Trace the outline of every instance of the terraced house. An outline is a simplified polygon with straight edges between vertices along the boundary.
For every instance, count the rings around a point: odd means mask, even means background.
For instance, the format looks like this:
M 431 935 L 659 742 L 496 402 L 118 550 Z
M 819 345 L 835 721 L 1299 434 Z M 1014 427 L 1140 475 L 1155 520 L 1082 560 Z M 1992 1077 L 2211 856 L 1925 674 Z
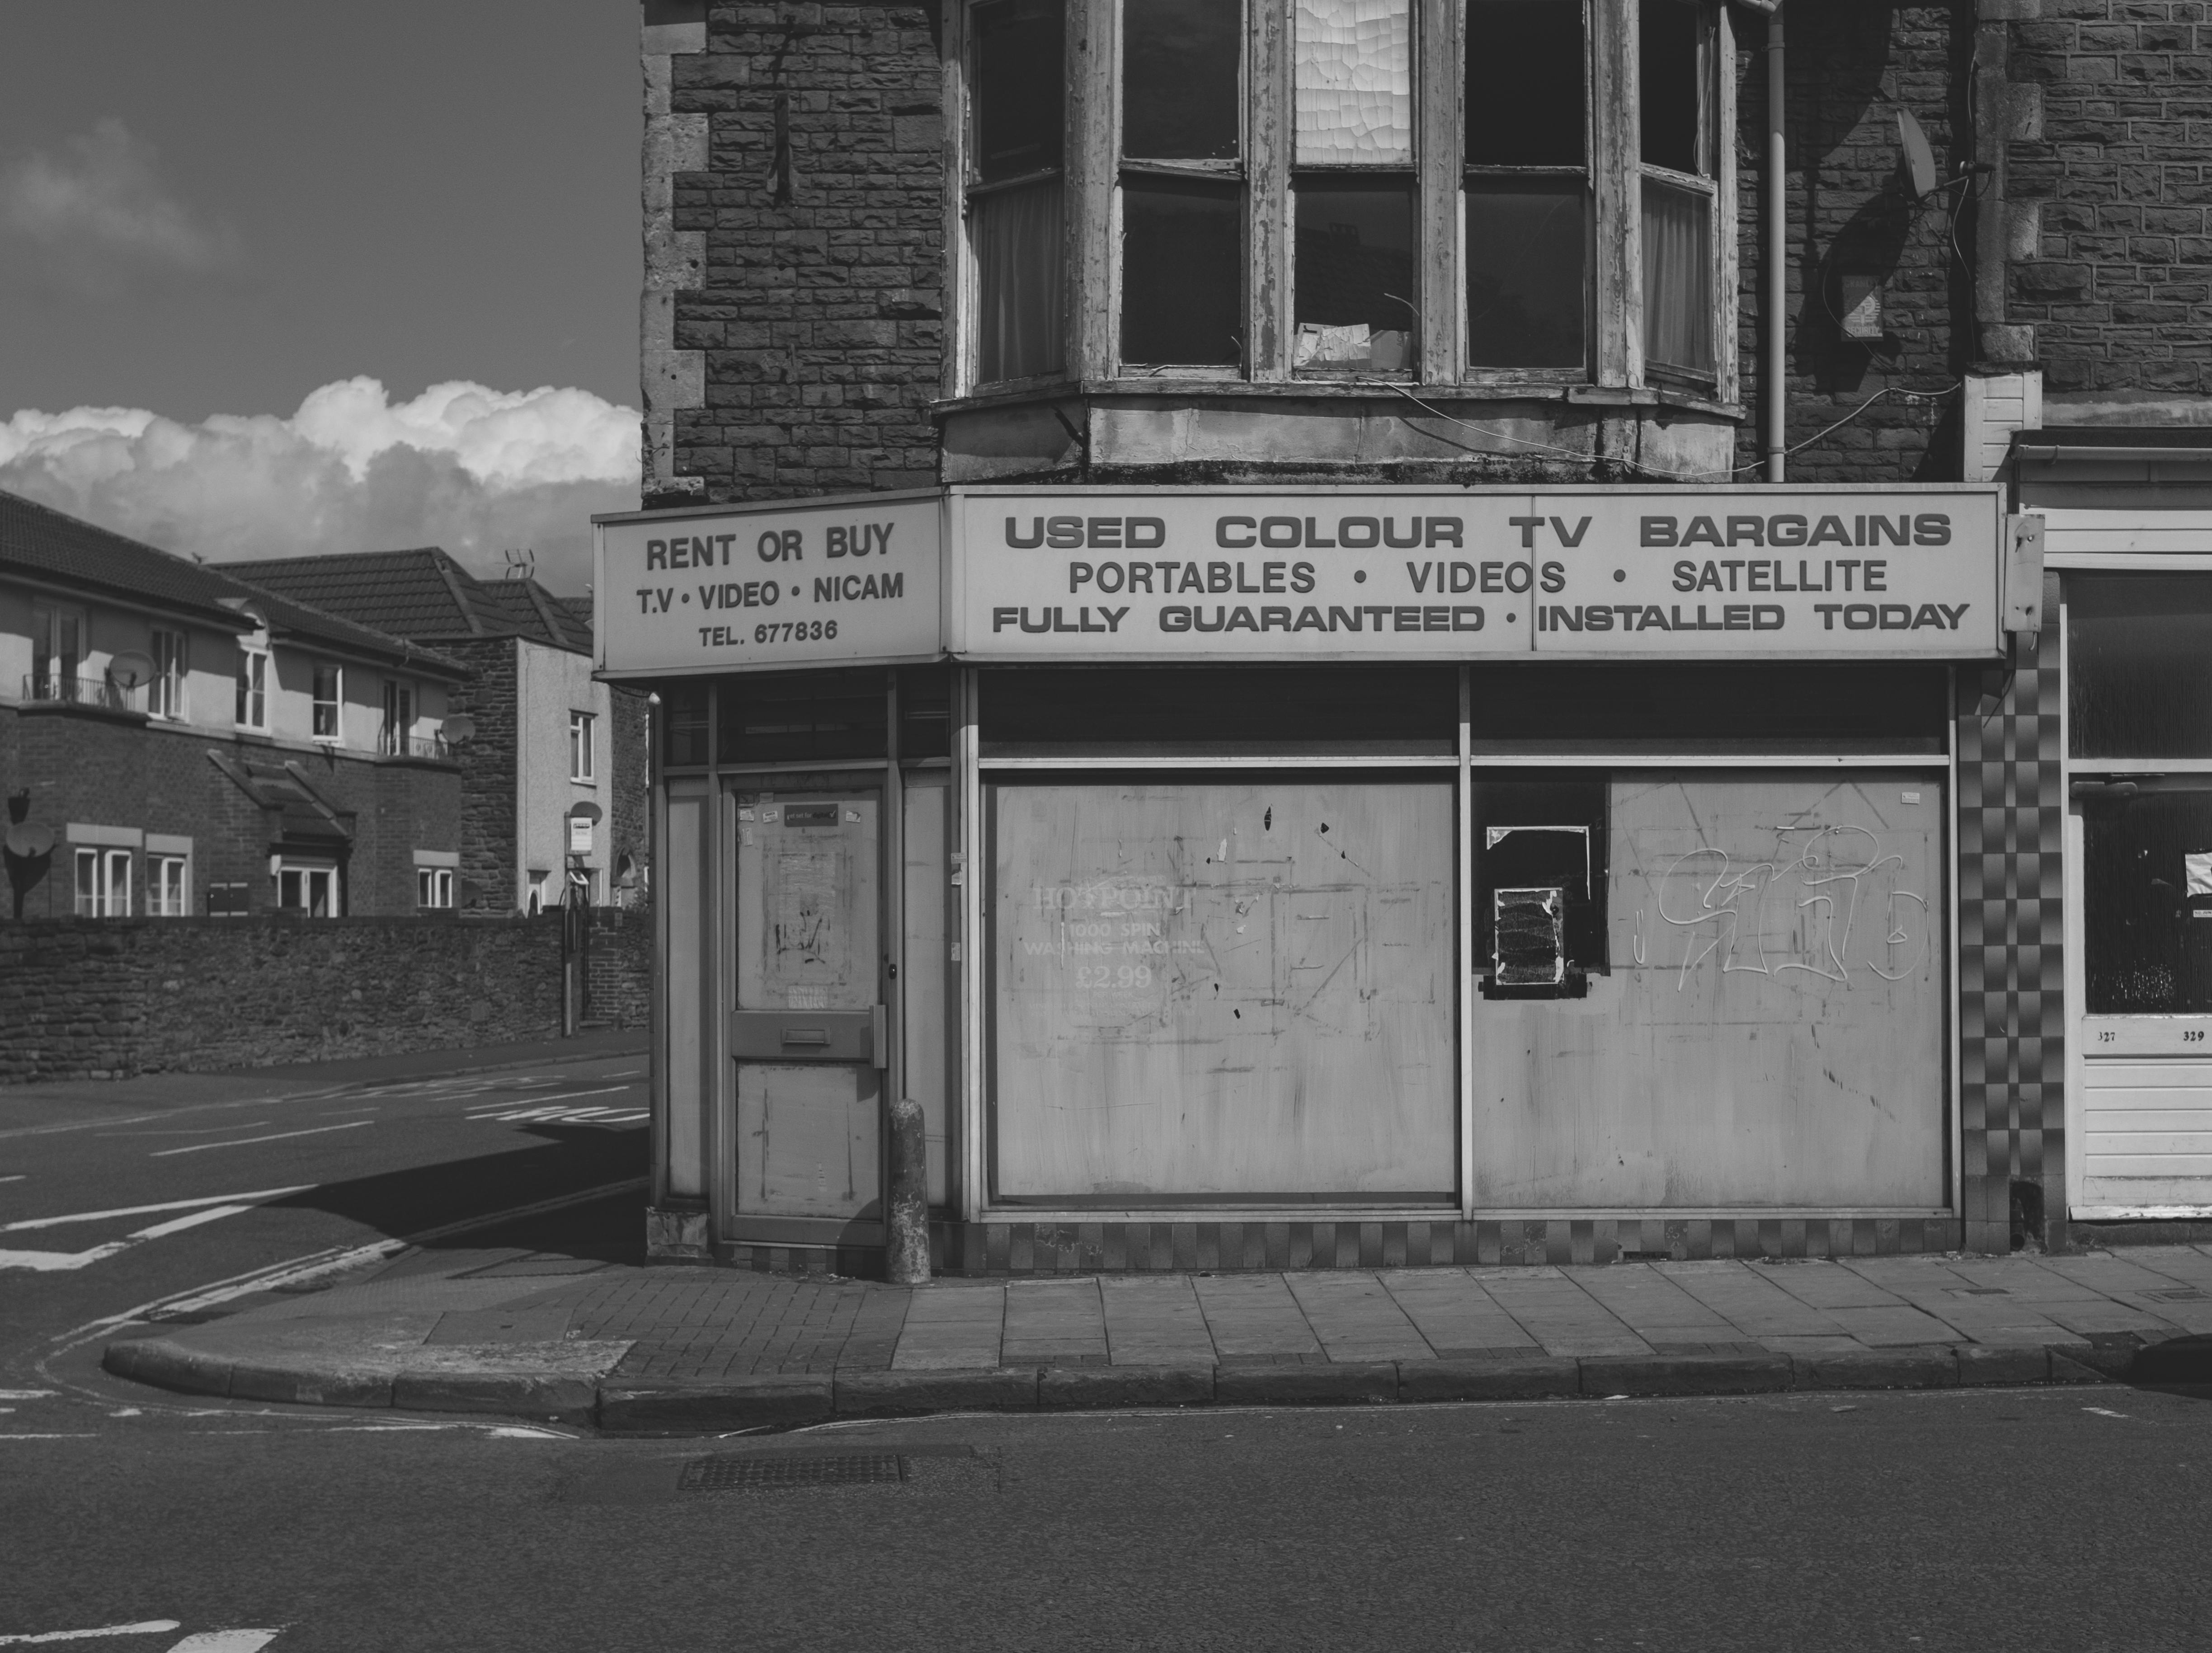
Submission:
M 471 675 L 460 661 L 15 496 L 0 493 L 0 793 L 7 799 L 9 911 L 15 918 L 223 918 L 276 911 L 310 919 L 440 913 L 453 909 L 461 836 L 461 775 L 442 733 L 451 699 Z
M 1942 4 L 1696 0 L 977 0 L 798 7 L 646 0 L 645 511 L 602 520 L 595 634 L 603 677 L 659 693 L 656 860 L 664 885 L 653 1247 L 752 1266 L 1022 1272 L 1996 1250 L 2212 1231 L 2212 21 L 2184 0 L 1956 0 Z

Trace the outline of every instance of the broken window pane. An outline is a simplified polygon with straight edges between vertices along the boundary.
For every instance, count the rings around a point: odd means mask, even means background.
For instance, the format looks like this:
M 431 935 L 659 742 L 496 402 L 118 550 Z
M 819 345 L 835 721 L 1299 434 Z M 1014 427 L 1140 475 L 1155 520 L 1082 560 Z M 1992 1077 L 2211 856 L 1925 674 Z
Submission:
M 1702 176 L 1711 172 L 1702 140 L 1705 78 L 1699 72 L 1700 44 L 1705 24 L 1701 7 L 1679 0 L 1650 0 L 1642 7 L 1639 25 L 1639 93 L 1642 160 L 1649 163 Z
M 1410 179 L 1296 179 L 1295 284 L 1297 333 L 1294 364 L 1316 373 L 1398 372 L 1411 368 L 1413 358 L 1413 195 Z
M 1702 374 L 1714 372 L 1714 294 L 1711 198 L 1704 193 L 1676 188 L 1647 177 L 1643 185 L 1643 240 L 1645 352 L 1648 363 Z
M 1586 363 L 1586 213 L 1582 187 L 1561 188 L 1552 183 L 1517 185 L 1481 178 L 1469 180 L 1466 193 L 1466 279 L 1468 301 L 1468 363 L 1480 368 L 1581 368 Z
M 1295 22 L 1296 165 L 1336 164 L 1405 165 L 1412 160 L 1411 0 L 1297 0 Z
M 975 173 L 979 181 L 990 182 L 1060 167 L 1062 161 L 1064 60 L 1060 0 L 1012 0 L 1007 3 L 982 6 L 975 9 Z
M 1586 159 L 1585 55 L 1582 0 L 1472 0 L 1467 15 L 1465 94 L 1466 165 L 1582 167 Z
M 1234 159 L 1238 155 L 1242 18 L 1239 0 L 1124 0 L 1122 154 L 1132 158 L 1172 160 Z
M 1062 181 L 1054 179 L 975 197 L 970 208 L 977 270 L 977 372 L 983 383 L 1024 378 L 1058 371 L 1063 364 L 1066 266 Z
M 1240 365 L 1242 362 L 1242 186 L 1233 183 L 1215 184 L 1134 176 L 1124 181 L 1121 359 L 1135 364 Z
M 2069 633 L 2069 736 L 2075 757 L 2212 757 L 2212 576 L 2129 574 L 2068 576 L 2066 589 Z

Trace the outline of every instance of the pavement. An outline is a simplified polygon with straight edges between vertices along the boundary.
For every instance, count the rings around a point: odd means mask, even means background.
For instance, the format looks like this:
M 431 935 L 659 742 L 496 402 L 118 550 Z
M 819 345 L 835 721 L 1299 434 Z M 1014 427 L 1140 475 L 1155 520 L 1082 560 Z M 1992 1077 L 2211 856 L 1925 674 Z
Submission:
M 1279 1407 L 2130 1382 L 2148 1385 L 2212 1384 L 2212 1247 L 2172 1246 L 2060 1256 L 1911 1256 L 1838 1261 L 1638 1262 L 1588 1267 L 1532 1267 L 939 1280 L 915 1289 L 839 1278 L 781 1277 L 696 1266 L 645 1266 L 529 1243 L 411 1250 L 345 1277 L 270 1278 L 198 1325 L 153 1316 L 119 1328 L 101 1358 L 109 1374 L 176 1391 L 258 1401 L 505 1415 L 596 1427 L 605 1433 L 690 1434 L 794 1426 L 828 1419 L 955 1412 L 1249 1405 Z

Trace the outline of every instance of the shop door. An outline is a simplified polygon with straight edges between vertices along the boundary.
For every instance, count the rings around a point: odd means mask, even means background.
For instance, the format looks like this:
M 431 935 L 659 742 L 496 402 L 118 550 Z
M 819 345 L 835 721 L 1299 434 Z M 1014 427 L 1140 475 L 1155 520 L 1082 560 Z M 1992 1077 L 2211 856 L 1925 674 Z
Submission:
M 2076 774 L 2069 824 L 2069 865 L 2075 871 L 2068 903 L 2080 1001 L 2076 1173 L 2069 1203 L 2080 1218 L 2197 1215 L 2212 1210 L 2212 775 L 2084 777 Z
M 859 790 L 836 793 L 738 793 L 735 1002 L 730 1020 L 730 1047 L 736 1062 L 737 1208 L 739 1214 L 844 1219 L 879 1216 L 880 1065 L 886 1046 L 880 989 L 878 793 Z

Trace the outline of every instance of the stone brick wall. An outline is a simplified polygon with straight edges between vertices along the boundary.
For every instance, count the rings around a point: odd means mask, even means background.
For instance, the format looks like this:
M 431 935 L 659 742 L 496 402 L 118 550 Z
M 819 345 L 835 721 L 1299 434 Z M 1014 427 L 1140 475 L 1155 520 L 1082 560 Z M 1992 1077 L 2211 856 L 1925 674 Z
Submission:
M 604 909 L 594 911 L 588 981 L 587 1021 L 592 1024 L 629 1029 L 650 1026 L 653 930 L 653 914 L 649 906 L 628 909 Z
M 1789 459 L 1789 479 L 1838 483 L 1954 480 L 1959 476 L 1959 383 L 1976 349 L 1972 283 L 1973 212 L 1962 187 L 1915 203 L 1900 184 L 1899 110 L 1909 111 L 1927 137 L 1942 182 L 1957 178 L 1956 163 L 1976 158 L 1964 93 L 1975 27 L 1971 4 L 1792 6 L 1786 29 L 1788 445 L 1810 444 Z M 1747 421 L 1737 435 L 1737 464 L 1755 465 L 1762 445 L 1765 138 L 1766 131 L 1765 26 L 1753 15 L 1732 8 L 1738 48 L 1739 362 Z M 1885 337 L 1863 343 L 1843 337 L 1844 278 L 1863 273 L 1881 283 Z
M 121 1076 L 151 1071 L 213 1071 L 290 1061 L 455 1048 L 555 1036 L 560 1032 L 562 973 L 558 917 L 495 921 L 359 919 L 315 922 L 283 919 L 107 921 L 67 919 L 0 927 L 0 1083 Z M 608 1025 L 644 1025 L 650 929 L 642 915 L 602 915 L 593 963 L 595 991 L 608 1006 Z
M 2005 155 L 2008 194 L 2021 216 L 2023 252 L 2010 269 L 2009 320 L 2031 326 L 2048 394 L 2109 392 L 2203 395 L 2212 392 L 2212 234 L 2206 223 L 2212 197 L 2212 25 L 2202 0 L 2045 0 L 2010 21 L 2006 74 L 2014 85 L 2040 89 L 2040 131 L 2012 138 Z
M 460 888 L 456 901 L 463 911 L 483 914 L 512 914 L 519 906 L 516 805 L 518 778 L 518 642 L 508 637 L 439 643 L 439 649 L 469 664 L 475 676 L 449 691 L 450 713 L 468 714 L 475 722 L 475 733 L 459 750 L 461 773 Z
M 708 16 L 706 52 L 672 57 L 670 111 L 709 118 L 709 170 L 674 178 L 672 228 L 706 236 L 702 286 L 675 294 L 674 347 L 706 352 L 706 406 L 675 411 L 675 471 L 703 480 L 708 499 L 736 501 L 822 492 L 929 485 L 937 480 L 935 436 L 925 406 L 938 393 L 941 367 L 940 290 L 944 263 L 939 71 L 933 11 L 916 5 L 714 5 Z M 647 507 L 697 497 L 650 491 Z

